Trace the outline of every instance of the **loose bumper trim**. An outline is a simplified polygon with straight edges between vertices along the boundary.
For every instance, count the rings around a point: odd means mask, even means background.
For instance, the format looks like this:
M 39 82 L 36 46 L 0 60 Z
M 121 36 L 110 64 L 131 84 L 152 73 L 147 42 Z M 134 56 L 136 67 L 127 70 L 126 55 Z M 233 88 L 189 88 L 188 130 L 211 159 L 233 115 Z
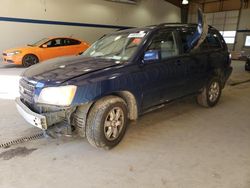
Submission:
M 40 114 L 38 114 L 30 110 L 20 99 L 21 98 L 16 98 L 15 103 L 16 101 L 16 106 L 18 111 L 26 121 L 32 125 L 41 129 L 46 130 L 48 127 L 46 119 L 46 117 Z
M 66 116 L 65 111 L 63 110 L 55 112 L 47 112 L 49 113 L 39 114 L 34 112 L 27 107 L 20 99 L 21 98 L 16 98 L 15 103 L 16 101 L 16 106 L 18 111 L 27 122 L 32 125 L 41 129 L 45 130 L 49 129 L 47 128 L 52 125 L 60 122 L 64 120 Z

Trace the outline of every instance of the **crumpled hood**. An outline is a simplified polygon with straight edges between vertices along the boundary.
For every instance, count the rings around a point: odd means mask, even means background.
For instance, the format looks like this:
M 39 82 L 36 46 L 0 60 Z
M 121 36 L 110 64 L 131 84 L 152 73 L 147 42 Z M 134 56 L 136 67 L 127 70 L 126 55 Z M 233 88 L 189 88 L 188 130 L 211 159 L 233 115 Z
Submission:
M 119 63 L 114 60 L 108 60 L 99 58 L 95 58 L 80 56 L 65 56 L 67 57 L 62 57 L 49 60 L 32 66 L 25 71 L 22 76 L 26 77 L 26 78 L 38 81 L 50 82 L 57 83 L 59 84 L 68 80 L 72 78 L 86 74 L 95 71 L 113 66 L 119 65 L 117 64 Z

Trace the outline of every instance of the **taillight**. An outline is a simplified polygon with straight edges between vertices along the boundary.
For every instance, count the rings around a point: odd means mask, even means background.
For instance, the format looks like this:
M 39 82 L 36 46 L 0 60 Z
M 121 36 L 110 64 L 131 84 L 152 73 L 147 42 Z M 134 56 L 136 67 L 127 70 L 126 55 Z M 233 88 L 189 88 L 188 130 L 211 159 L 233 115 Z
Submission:
M 228 64 L 230 67 L 232 59 L 232 55 L 229 51 L 228 54 Z

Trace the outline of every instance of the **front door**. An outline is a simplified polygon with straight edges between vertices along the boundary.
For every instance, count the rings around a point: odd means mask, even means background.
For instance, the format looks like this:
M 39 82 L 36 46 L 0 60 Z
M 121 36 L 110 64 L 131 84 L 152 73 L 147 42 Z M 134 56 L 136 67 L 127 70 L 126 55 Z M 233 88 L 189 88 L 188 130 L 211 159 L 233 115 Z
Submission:
M 158 61 L 148 62 L 144 64 L 141 69 L 143 73 L 144 77 L 144 81 L 142 86 L 143 92 L 143 106 L 142 104 L 144 110 L 158 104 L 166 102 L 179 97 L 183 95 L 183 89 L 185 85 L 185 76 L 184 74 L 186 67 L 185 63 L 180 60 L 179 55 L 179 48 L 175 39 L 175 33 L 170 30 L 159 30 L 154 36 L 148 47 L 147 47 L 145 51 L 155 50 L 159 51 L 160 57 Z
M 41 46 L 40 51 L 40 56 L 41 56 L 43 60 L 54 58 L 65 55 L 64 53 L 65 53 L 64 47 L 63 40 L 62 38 L 56 38 L 58 39 L 53 39 L 49 41 L 45 44 Z M 46 45 L 46 47 L 43 46 Z

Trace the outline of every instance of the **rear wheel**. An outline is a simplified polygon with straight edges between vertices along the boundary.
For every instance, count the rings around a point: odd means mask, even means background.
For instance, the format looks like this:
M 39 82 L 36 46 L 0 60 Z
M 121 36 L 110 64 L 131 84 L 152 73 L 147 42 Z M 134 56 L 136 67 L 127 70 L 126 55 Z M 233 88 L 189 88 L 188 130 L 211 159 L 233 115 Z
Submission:
M 86 134 L 87 139 L 91 145 L 99 148 L 110 149 L 117 145 L 122 139 L 124 135 L 126 130 L 128 117 L 127 106 L 123 99 L 115 96 L 108 96 L 96 102 L 91 109 L 87 119 Z
M 217 78 L 212 78 L 208 83 L 203 89 L 203 90 L 197 97 L 197 102 L 201 105 L 205 107 L 211 107 L 215 106 L 218 102 L 220 98 L 221 94 L 221 83 L 219 79 Z
M 29 54 L 27 55 L 26 55 L 23 57 L 22 64 L 24 67 L 28 67 L 35 64 L 39 62 L 38 58 L 34 55 L 30 54 Z
M 245 66 L 245 71 L 250 71 L 250 63 L 246 63 Z

